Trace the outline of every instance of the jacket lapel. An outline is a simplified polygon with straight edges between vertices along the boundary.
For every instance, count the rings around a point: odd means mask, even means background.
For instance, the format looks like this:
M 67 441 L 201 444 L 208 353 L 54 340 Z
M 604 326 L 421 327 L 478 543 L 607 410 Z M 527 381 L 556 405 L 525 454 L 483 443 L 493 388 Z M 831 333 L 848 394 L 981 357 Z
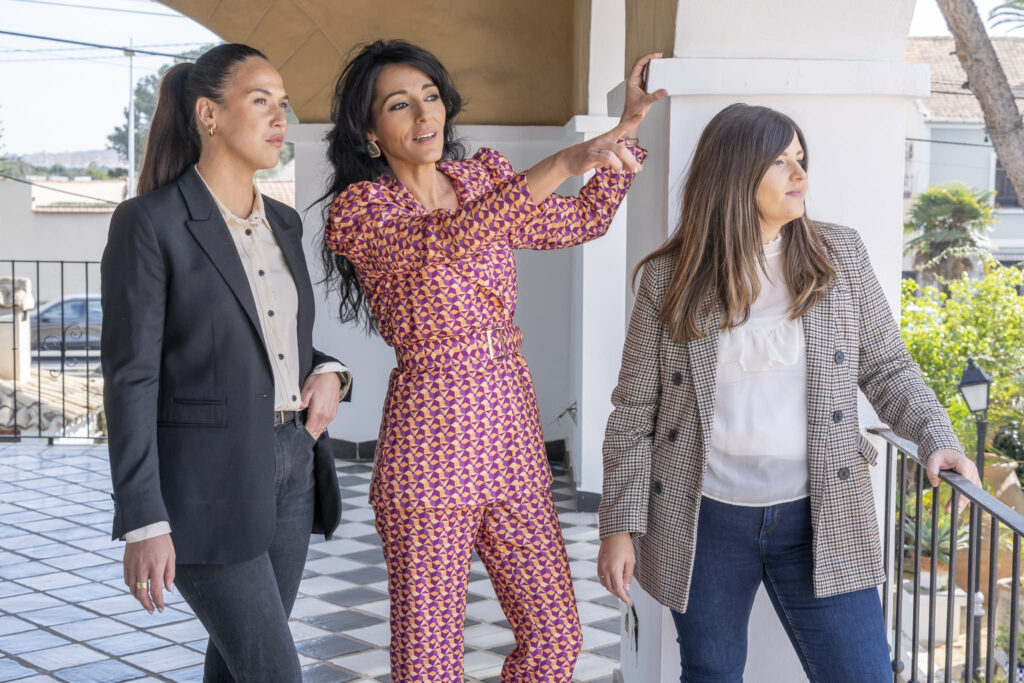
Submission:
M 703 453 L 706 457 L 710 443 L 717 388 L 718 346 L 720 336 L 721 308 L 716 306 L 712 309 L 711 303 L 712 297 L 710 291 L 702 306 L 699 318 L 707 321 L 707 334 L 703 337 L 688 342 L 688 353 L 691 373 L 698 406 L 703 445 Z
M 245 311 L 262 343 L 266 345 L 251 288 L 236 247 L 226 225 L 205 184 L 193 168 L 187 172 L 177 181 L 192 218 L 186 222 L 188 229 L 210 259 Z

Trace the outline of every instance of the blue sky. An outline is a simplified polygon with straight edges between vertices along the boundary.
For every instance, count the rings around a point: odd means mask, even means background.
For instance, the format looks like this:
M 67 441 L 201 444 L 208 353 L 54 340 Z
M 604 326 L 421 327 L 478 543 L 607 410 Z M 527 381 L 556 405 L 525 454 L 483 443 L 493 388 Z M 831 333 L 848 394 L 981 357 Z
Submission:
M 3 153 L 16 154 L 103 149 L 106 145 L 106 137 L 122 120 L 130 89 L 127 58 L 120 53 L 0 35 L 0 125 L 5 130 L 0 143 Z M 0 0 L 0 30 L 58 37 L 103 44 L 145 46 L 155 51 L 173 53 L 220 40 L 215 34 L 161 4 L 147 0 Z M 947 29 L 934 0 L 918 0 L 911 35 L 947 35 Z M 170 60 L 159 57 L 135 57 L 135 78 L 152 73 Z M 999 0 L 976 0 L 984 18 Z
M 107 135 L 122 121 L 130 90 L 128 58 L 117 52 L 78 48 L 74 46 L 0 35 L 0 124 L 5 129 L 1 143 L 5 153 L 18 154 L 41 151 L 54 152 L 105 148 Z M 144 0 L 53 0 L 53 4 L 15 0 L 0 0 L 0 30 L 49 36 L 103 44 L 147 46 L 153 51 L 175 53 L 220 40 L 214 33 L 161 4 Z M 154 73 L 171 59 L 139 56 L 134 59 L 135 78 Z M 116 8 L 121 12 L 76 8 L 69 5 Z M 164 16 L 128 12 L 158 13 Z

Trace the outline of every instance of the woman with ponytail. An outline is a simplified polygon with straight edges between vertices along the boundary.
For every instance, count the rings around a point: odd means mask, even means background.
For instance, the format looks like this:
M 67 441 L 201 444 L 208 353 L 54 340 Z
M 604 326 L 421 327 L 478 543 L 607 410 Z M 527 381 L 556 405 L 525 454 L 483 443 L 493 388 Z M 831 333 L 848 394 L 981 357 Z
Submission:
M 368 45 L 345 68 L 336 86 L 328 143 L 334 173 L 325 232 L 325 263 L 341 294 L 341 320 L 369 322 L 396 351 L 397 365 L 389 384 L 370 494 L 388 568 L 391 603 L 391 675 L 394 682 L 454 683 L 463 681 L 463 629 L 471 554 L 478 552 L 517 640 L 502 669 L 501 681 L 569 682 L 582 643 L 567 555 L 550 492 L 551 481 L 532 381 L 521 351 L 521 333 L 512 323 L 516 305 L 515 249 L 554 249 L 580 244 L 604 235 L 644 158 L 635 133 L 648 108 L 665 93 L 646 94 L 640 73 L 653 54 L 638 61 L 629 79 L 622 123 L 604 136 L 560 151 L 520 174 L 495 150 L 482 149 L 468 160 L 454 137 L 454 122 L 462 103 L 445 68 L 427 51 L 399 40 Z M 552 194 L 564 180 L 594 170 L 595 175 L 574 198 Z
M 314 298 L 301 244 L 302 225 L 295 210 L 259 194 L 253 183 L 254 172 L 276 165 L 286 129 L 287 99 L 280 76 L 262 53 L 243 44 L 225 44 L 209 50 L 194 63 L 174 66 L 163 78 L 135 198 L 120 204 L 113 215 L 101 269 L 104 322 L 102 356 L 114 507 L 113 537 L 125 540 L 124 580 L 146 611 L 164 608 L 163 590 L 177 586 L 208 632 L 204 681 L 299 682 L 302 673 L 287 622 L 303 571 L 311 530 L 330 536 L 340 520 L 339 488 L 324 428 L 334 416 L 349 373 L 338 361 L 312 348 Z

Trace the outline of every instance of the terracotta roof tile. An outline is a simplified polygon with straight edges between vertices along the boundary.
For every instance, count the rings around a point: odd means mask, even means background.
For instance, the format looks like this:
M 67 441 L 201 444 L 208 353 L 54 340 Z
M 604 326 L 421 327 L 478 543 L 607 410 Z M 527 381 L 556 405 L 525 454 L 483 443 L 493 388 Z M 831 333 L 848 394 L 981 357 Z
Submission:
M 920 110 L 928 121 L 939 121 L 983 122 L 982 109 L 973 95 L 965 86 L 967 78 L 954 51 L 954 41 L 952 37 L 913 37 L 908 39 L 904 60 L 911 63 L 928 63 L 931 68 L 931 96 L 917 100 Z M 992 42 L 1014 94 L 1018 99 L 1018 105 L 1024 111 L 1024 37 L 992 37 Z

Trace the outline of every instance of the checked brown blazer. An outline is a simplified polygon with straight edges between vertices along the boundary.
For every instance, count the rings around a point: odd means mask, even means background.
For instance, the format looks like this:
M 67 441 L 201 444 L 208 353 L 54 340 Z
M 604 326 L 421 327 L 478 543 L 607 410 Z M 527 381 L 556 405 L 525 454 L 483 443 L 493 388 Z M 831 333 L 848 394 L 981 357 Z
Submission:
M 838 274 L 827 296 L 802 318 L 806 341 L 808 394 L 807 434 L 813 537 L 815 595 L 825 597 L 877 585 L 885 580 L 869 470 L 878 455 L 858 429 L 857 390 L 859 386 L 882 419 L 898 434 L 918 444 L 924 457 L 943 447 L 962 450 L 946 413 L 921 378 L 920 371 L 908 353 L 860 238 L 854 230 L 833 224 L 816 223 Z M 604 442 L 604 491 L 599 511 L 601 537 L 626 532 L 633 534 L 638 559 L 636 575 L 644 589 L 662 603 L 680 612 L 686 609 L 696 541 L 698 515 L 715 403 L 720 310 L 705 302 L 703 313 L 709 335 L 685 344 L 672 343 L 667 327 L 658 320 L 658 312 L 675 265 L 675 255 L 667 254 L 650 261 L 644 268 L 624 347 L 623 359 Z

